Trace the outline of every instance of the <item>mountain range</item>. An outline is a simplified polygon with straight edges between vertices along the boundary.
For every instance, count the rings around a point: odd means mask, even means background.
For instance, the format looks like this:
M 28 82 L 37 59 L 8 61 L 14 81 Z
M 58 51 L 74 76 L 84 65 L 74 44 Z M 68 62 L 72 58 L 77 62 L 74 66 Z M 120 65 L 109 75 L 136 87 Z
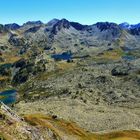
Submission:
M 18 46 L 22 51 L 24 47 L 24 50 L 29 49 L 30 45 L 34 46 L 38 44 L 45 49 L 53 51 L 60 52 L 57 50 L 62 50 L 63 47 L 64 51 L 72 51 L 76 52 L 76 50 L 79 51 L 79 48 L 82 49 L 86 47 L 99 47 L 103 46 L 107 48 L 108 46 L 113 47 L 114 47 L 119 44 L 121 47 L 128 48 L 139 48 L 140 30 L 140 24 L 134 25 L 130 25 L 126 23 L 118 24 L 106 22 L 99 22 L 95 24 L 91 25 L 83 25 L 79 23 L 75 22 L 69 22 L 69 21 L 65 19 L 57 20 L 59 19 L 54 19 L 45 24 L 40 21 L 30 21 L 21 25 L 21 26 L 15 23 L 12 24 L 0 25 L 0 32 L 1 36 L 2 36 L 0 40 L 1 46 L 7 46 L 8 48 L 14 46 Z
M 44 24 L 42 21 L 29 21 L 27 22 L 22 25 L 20 25 L 16 23 L 5 24 L 4 26 L 8 29 L 13 30 L 19 29 L 21 27 L 25 25 L 39 25 Z M 130 24 L 126 22 L 122 22 L 124 23 L 118 24 L 122 29 L 128 29 L 139 28 L 140 27 L 140 23 L 136 24 Z M 46 24 L 49 25 L 57 23 L 57 22 L 63 20 L 67 20 L 65 19 L 60 19 L 62 20 L 57 19 L 53 19 L 47 23 Z M 74 23 L 76 28 L 77 25 L 77 27 L 81 25 L 82 26 L 91 26 L 89 25 L 83 25 L 77 22 L 70 22 L 74 27 Z M 99 22 L 102 23 L 106 23 L 104 22 Z

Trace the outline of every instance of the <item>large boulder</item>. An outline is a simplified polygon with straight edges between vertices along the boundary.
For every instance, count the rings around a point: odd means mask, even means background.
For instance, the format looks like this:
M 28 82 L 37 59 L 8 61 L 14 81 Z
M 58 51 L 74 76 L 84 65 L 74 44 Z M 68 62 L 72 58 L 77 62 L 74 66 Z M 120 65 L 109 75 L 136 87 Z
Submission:
M 113 70 L 112 68 L 111 74 L 114 76 L 125 76 L 129 74 L 129 72 L 130 68 L 127 66 L 116 66 Z
M 16 68 L 22 68 L 26 66 L 27 62 L 26 60 L 22 58 L 22 59 L 19 60 L 12 65 Z

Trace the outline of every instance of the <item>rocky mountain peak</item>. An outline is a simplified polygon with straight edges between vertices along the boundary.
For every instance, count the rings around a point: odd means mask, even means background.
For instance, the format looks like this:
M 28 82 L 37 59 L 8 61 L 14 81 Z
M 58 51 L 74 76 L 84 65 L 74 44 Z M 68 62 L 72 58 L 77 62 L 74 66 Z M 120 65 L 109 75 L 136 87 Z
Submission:
M 69 21 L 65 19 L 61 19 L 57 24 L 60 28 L 67 28 L 67 30 L 70 26 L 70 22 Z
M 52 32 L 55 34 L 58 34 L 56 33 L 62 29 L 69 29 L 70 27 L 71 26 L 69 21 L 65 19 L 62 19 L 56 23 L 53 28 Z
M 83 30 L 87 27 L 89 26 L 87 25 L 83 25 L 77 22 L 70 22 L 71 26 L 75 28 L 77 30 Z
M 52 26 L 56 24 L 56 23 L 60 20 L 55 18 L 53 19 L 47 23 L 48 26 Z
M 97 27 L 98 28 L 102 31 L 104 31 L 110 29 L 120 29 L 120 27 L 115 23 L 103 22 L 99 22 L 95 24 Z
M 5 27 L 9 30 L 16 30 L 20 28 L 20 25 L 16 24 L 17 23 L 13 23 L 11 24 L 6 24 Z
M 131 25 L 129 23 L 125 22 L 118 25 L 123 29 L 130 29 L 131 27 Z
M 42 25 L 44 23 L 40 21 L 40 20 L 38 21 L 29 21 L 23 24 L 23 26 L 30 25 L 35 25 L 33 26 L 38 25 Z

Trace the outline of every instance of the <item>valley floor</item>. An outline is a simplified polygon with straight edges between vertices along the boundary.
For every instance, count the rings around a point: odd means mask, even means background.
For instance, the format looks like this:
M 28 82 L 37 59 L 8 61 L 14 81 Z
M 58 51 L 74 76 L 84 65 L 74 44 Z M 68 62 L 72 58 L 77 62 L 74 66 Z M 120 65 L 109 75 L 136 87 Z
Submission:
M 83 103 L 82 101 L 75 99 L 75 100 L 68 98 L 57 99 L 51 98 L 53 99 L 43 100 L 26 103 L 23 101 L 17 104 L 16 103 L 15 110 L 20 114 L 27 114 L 42 113 L 48 115 L 55 115 L 59 117 L 57 118 L 62 118 L 69 121 L 75 122 L 81 127 L 91 132 L 107 132 L 119 130 L 140 130 L 140 109 L 138 108 L 128 108 L 111 106 L 99 105 L 93 105 L 93 104 L 89 102 L 87 103 Z

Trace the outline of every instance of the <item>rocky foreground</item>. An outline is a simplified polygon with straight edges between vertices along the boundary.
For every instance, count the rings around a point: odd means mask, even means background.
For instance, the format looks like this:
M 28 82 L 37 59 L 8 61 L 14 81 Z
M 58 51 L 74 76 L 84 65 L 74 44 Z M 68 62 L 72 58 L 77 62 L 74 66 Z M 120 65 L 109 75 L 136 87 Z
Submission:
M 74 123 L 70 122 L 57 118 L 58 117 L 54 115 L 52 116 L 48 116 L 39 114 L 35 114 L 25 115 L 22 118 L 20 117 L 8 107 L 5 104 L 1 103 L 0 116 L 0 138 L 3 140 L 53 140 L 117 140 L 139 140 L 140 136 L 140 132 L 135 130 L 131 131 L 121 131 L 103 134 L 98 134 L 100 133 L 93 134 L 80 128 Z

